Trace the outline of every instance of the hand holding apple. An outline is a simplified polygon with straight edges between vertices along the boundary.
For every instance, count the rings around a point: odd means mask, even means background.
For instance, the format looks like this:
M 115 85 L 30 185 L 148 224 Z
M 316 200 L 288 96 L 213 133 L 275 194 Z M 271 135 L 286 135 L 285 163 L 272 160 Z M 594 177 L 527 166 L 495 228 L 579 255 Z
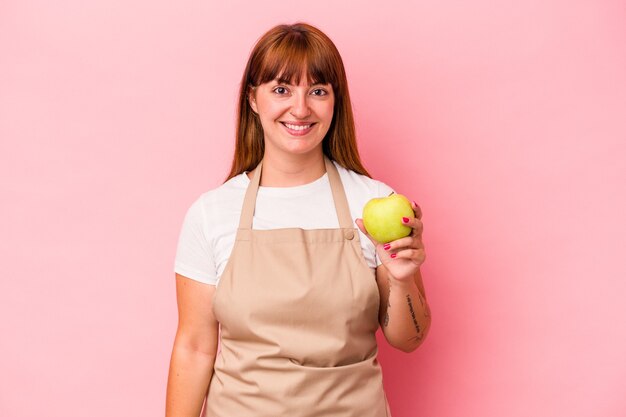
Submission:
M 396 240 L 409 235 L 413 229 L 397 221 L 404 217 L 411 219 L 415 217 L 410 201 L 403 195 L 394 193 L 386 197 L 370 199 L 363 208 L 363 222 L 366 230 L 377 242 L 386 243 Z
M 422 214 L 421 209 L 415 202 L 411 202 L 404 196 L 394 193 L 387 197 L 371 199 L 364 207 L 363 218 L 355 221 L 360 230 L 370 239 L 376 248 L 377 253 L 383 264 L 394 278 L 401 281 L 413 279 L 420 266 L 425 260 L 425 251 L 422 239 L 423 225 L 421 221 Z

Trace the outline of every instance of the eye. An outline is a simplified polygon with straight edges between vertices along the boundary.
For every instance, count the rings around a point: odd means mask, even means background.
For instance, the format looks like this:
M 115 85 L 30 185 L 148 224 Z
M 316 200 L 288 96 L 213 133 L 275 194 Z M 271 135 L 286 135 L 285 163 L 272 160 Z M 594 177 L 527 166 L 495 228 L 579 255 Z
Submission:
M 315 94 L 313 95 L 323 96 L 329 94 L 323 89 L 315 89 L 314 92 L 317 91 L 322 93 L 320 94 Z
M 273 91 L 280 95 L 284 95 L 282 93 L 277 90 L 286 90 L 286 88 L 281 86 L 279 86 L 275 88 L 274 87 Z

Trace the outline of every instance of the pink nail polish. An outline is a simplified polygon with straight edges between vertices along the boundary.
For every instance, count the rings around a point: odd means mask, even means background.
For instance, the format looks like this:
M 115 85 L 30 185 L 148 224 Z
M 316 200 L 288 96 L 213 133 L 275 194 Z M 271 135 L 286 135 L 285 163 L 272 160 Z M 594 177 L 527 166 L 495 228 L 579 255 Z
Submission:
M 390 248 L 390 244 L 386 243 L 388 244 L 386 244 L 383 246 L 384 250 L 389 250 Z
M 402 219 L 404 223 L 408 223 L 409 222 L 409 218 L 405 217 L 402 218 Z
M 397 255 L 395 253 L 390 255 L 392 259 L 393 258 L 396 258 Z

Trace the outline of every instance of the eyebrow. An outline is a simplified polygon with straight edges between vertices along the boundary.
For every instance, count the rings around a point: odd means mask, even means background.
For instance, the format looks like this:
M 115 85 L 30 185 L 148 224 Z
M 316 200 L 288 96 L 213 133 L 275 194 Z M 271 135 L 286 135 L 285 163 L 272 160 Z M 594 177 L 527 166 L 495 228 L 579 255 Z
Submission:
M 285 84 L 291 86 L 295 86 L 286 80 L 282 80 L 278 78 L 276 78 L 272 81 L 279 83 L 280 84 Z M 307 85 L 307 87 L 310 87 L 318 85 L 327 85 L 321 82 L 319 82 L 317 83 Z

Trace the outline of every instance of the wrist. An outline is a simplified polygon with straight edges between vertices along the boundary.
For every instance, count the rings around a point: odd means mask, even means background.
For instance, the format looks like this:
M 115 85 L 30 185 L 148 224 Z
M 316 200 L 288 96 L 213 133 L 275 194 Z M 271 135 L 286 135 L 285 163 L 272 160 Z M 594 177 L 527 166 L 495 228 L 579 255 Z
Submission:
M 412 289 L 410 288 L 416 287 L 415 280 L 411 278 L 405 279 L 398 279 L 393 276 L 390 274 L 388 277 L 390 288 L 405 290 Z

